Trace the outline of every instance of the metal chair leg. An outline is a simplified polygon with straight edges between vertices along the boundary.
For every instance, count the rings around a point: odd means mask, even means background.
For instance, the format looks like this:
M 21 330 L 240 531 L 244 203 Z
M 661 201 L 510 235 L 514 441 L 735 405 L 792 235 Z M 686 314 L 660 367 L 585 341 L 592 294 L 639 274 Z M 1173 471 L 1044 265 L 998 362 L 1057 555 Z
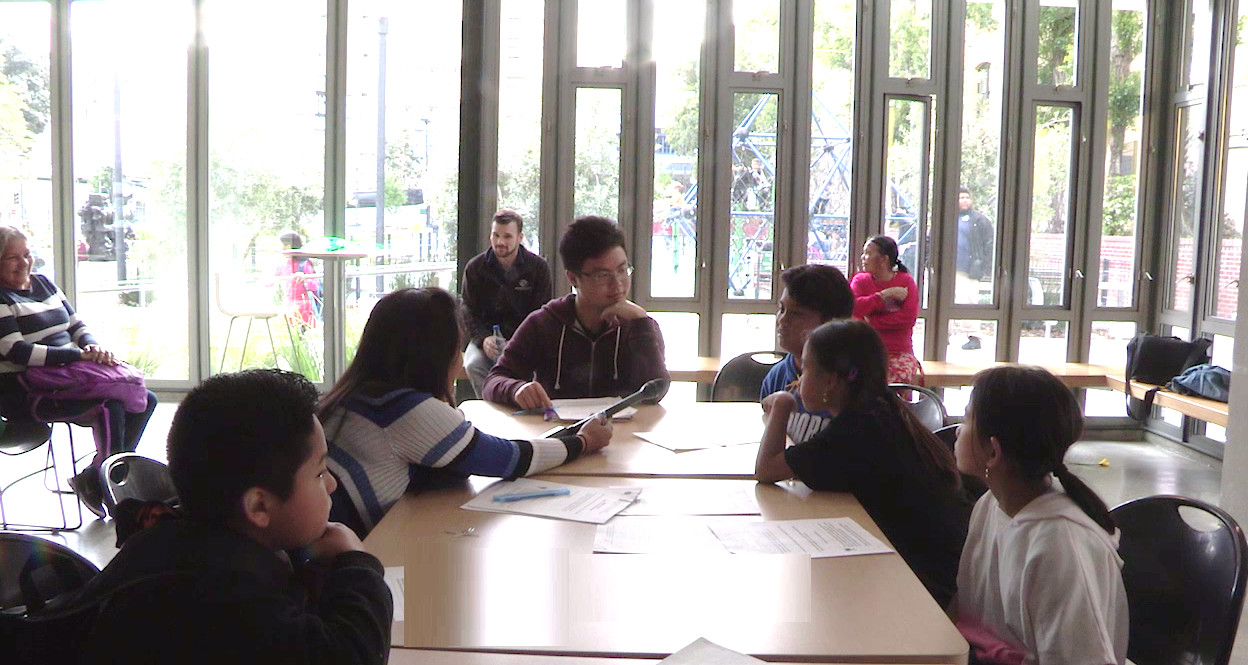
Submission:
M 246 358 L 246 353 L 250 337 L 250 332 L 254 321 L 254 317 L 250 317 L 249 316 L 239 364 L 238 371 L 242 371 L 243 370 Z
M 233 315 L 230 319 L 229 325 L 227 329 L 227 336 L 223 345 L 222 358 L 218 373 L 223 373 L 224 369 L 224 365 L 228 352 L 228 346 L 232 333 L 232 329 L 235 321 L 238 317 Z
M 300 358 L 300 354 L 295 345 L 296 344 L 289 316 L 283 317 L 291 343 L 292 357 L 294 361 L 296 371 L 300 374 L 303 374 L 303 370 Z

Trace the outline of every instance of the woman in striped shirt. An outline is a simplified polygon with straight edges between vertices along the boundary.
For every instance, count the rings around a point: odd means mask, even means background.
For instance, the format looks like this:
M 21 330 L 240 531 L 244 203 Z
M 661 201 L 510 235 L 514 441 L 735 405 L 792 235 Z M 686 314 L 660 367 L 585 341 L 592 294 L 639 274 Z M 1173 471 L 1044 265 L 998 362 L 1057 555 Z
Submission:
M 63 365 L 80 360 L 115 366 L 119 361 L 114 354 L 97 343 L 58 287 L 44 275 L 32 274 L 33 262 L 26 237 L 18 228 L 0 225 L 0 412 L 8 419 L 28 419 L 32 416 L 26 393 L 17 378 L 27 367 Z M 101 462 L 111 454 L 134 451 L 156 404 L 156 396 L 148 390 L 146 410 L 138 413 L 127 413 L 119 400 L 44 400 L 39 404 L 38 417 L 45 422 L 62 421 L 80 422 L 85 415 L 95 431 L 96 454 L 90 465 L 69 481 L 85 506 L 100 518 L 106 517 L 98 469 Z
M 453 404 L 454 381 L 466 341 L 456 298 L 441 288 L 401 289 L 384 296 L 375 306 L 364 329 L 354 360 L 320 405 L 319 413 L 329 444 L 329 468 L 338 479 L 330 519 L 347 524 L 363 538 L 407 490 L 419 490 L 441 480 L 477 475 L 509 478 L 537 474 L 607 445 L 613 432 L 609 421 L 591 421 L 576 435 L 550 439 L 511 440 L 479 432 Z

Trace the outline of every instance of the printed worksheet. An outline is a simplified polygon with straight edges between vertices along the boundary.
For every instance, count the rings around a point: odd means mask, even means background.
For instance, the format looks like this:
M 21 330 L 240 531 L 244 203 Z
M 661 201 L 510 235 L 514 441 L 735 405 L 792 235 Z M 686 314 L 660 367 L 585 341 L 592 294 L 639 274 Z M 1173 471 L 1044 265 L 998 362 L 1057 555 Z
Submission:
M 519 514 L 598 524 L 602 524 L 632 503 L 641 492 L 641 488 L 600 488 L 579 486 L 522 478 L 511 481 L 500 481 L 490 486 L 460 508 L 470 510 L 487 512 Z M 538 494 L 539 496 L 510 501 L 494 501 L 495 496 L 521 493 Z
M 619 514 L 623 516 L 650 515 L 759 515 L 760 511 L 755 494 L 755 485 L 744 486 L 728 483 L 729 487 L 720 489 L 721 485 L 710 491 L 690 492 L 678 483 L 659 483 L 646 488 L 643 494 Z
M 819 558 L 886 553 L 894 551 L 849 517 L 739 523 L 715 523 L 710 526 L 711 530 L 731 553 L 767 554 L 806 553 L 813 558 Z
M 553 409 L 558 414 L 554 421 L 572 423 L 585 419 L 617 403 L 621 399 L 614 397 L 596 398 L 562 399 L 552 400 Z M 612 420 L 626 420 L 631 418 L 637 411 L 635 407 L 627 407 L 614 415 Z
M 391 592 L 393 601 L 393 622 L 404 622 L 405 576 L 405 568 L 402 566 L 384 567 L 384 579 Z
M 759 444 L 762 435 L 761 426 L 758 430 L 752 429 L 724 431 L 714 430 L 698 432 L 695 436 L 685 429 L 660 430 L 645 432 L 636 432 L 636 436 L 651 443 L 676 452 L 746 444 Z
M 725 548 L 710 530 L 704 521 L 693 518 L 660 518 L 633 517 L 612 519 L 609 523 L 598 526 L 595 536 L 594 551 L 600 553 L 643 554 L 688 553 L 703 552 L 717 554 L 726 554 Z

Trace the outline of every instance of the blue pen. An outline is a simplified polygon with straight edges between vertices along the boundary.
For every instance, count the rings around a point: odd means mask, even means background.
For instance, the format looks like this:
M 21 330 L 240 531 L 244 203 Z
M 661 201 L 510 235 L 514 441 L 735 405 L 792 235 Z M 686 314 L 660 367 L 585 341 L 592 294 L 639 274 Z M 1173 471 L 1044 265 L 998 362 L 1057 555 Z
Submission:
M 493 501 L 498 502 L 512 502 L 526 499 L 553 496 L 565 496 L 571 493 L 569 489 L 560 487 L 561 488 L 545 488 L 502 494 L 498 494 L 493 497 Z

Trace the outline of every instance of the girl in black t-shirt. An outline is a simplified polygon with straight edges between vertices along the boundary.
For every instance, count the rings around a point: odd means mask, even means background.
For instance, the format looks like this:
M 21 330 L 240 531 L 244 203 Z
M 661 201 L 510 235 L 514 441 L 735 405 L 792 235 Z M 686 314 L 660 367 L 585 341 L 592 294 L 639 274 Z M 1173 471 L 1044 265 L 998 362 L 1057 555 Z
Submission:
M 808 409 L 826 410 L 834 416 L 830 424 L 805 443 L 786 449 L 785 426 L 796 402 L 791 392 L 778 392 L 763 400 L 766 425 L 756 461 L 756 478 L 763 483 L 796 477 L 814 490 L 851 491 L 941 606 L 947 603 L 955 590 L 958 561 L 967 530 L 971 501 L 963 491 L 952 451 L 920 423 L 887 384 L 887 355 L 878 334 L 865 322 L 836 320 L 823 324 L 810 334 L 804 348 L 797 392 Z

